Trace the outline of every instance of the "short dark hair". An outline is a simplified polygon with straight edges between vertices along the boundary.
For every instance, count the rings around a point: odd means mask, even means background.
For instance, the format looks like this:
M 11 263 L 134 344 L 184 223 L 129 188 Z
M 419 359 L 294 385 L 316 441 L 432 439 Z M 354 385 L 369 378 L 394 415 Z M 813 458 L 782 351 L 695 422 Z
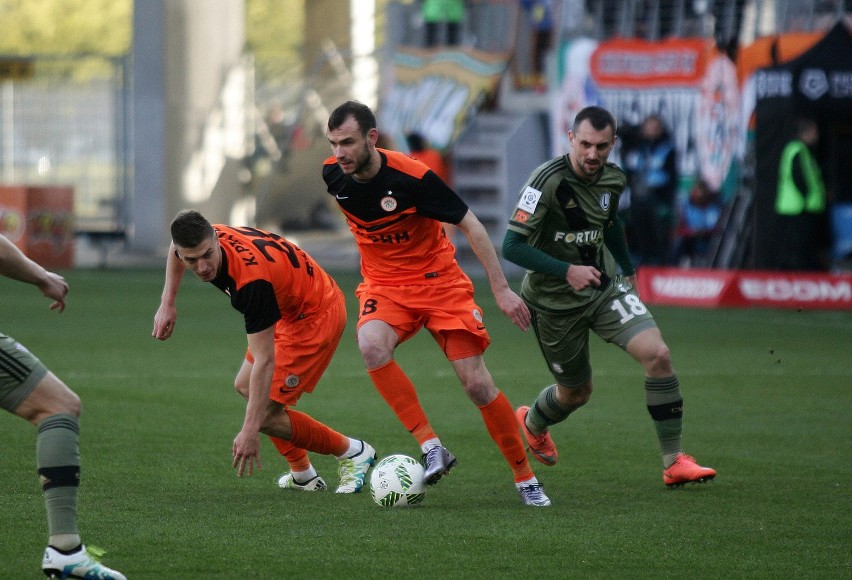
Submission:
M 187 248 L 193 248 L 210 238 L 215 238 L 216 234 L 214 229 L 210 222 L 196 210 L 187 209 L 179 212 L 171 222 L 170 229 L 172 240 L 176 246 Z
M 579 111 L 575 117 L 574 122 L 572 127 L 572 131 L 576 132 L 579 126 L 583 121 L 588 120 L 594 129 L 598 131 L 602 131 L 608 126 L 612 128 L 613 135 L 616 135 L 617 124 L 613 115 L 607 110 L 598 106 L 588 106 Z
M 366 105 L 358 101 L 351 100 L 345 102 L 337 107 L 331 114 L 328 121 L 328 130 L 333 131 L 343 125 L 350 116 L 354 118 L 364 136 L 372 129 L 377 127 L 376 117 L 371 109 Z

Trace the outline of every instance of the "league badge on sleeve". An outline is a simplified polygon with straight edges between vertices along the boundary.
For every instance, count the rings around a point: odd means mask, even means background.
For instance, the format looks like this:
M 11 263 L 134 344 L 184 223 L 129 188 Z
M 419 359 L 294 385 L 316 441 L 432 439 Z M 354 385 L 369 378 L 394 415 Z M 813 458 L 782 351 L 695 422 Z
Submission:
M 521 194 L 517 207 L 518 209 L 523 210 L 529 213 L 534 213 L 542 193 L 542 192 L 531 187 L 527 186 Z

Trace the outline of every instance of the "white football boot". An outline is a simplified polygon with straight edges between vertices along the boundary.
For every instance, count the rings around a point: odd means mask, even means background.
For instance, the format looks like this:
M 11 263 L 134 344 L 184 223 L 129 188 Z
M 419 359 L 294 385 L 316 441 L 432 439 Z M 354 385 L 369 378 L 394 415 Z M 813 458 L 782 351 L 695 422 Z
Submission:
M 335 493 L 359 493 L 363 487 L 367 473 L 378 457 L 374 448 L 366 442 L 362 441 L 362 448 L 360 452 L 352 456 L 339 460 L 339 466 L 338 471 L 340 478 L 339 485 Z
M 322 491 L 327 489 L 327 486 L 324 480 L 318 475 L 312 478 L 308 481 L 304 483 L 300 483 L 296 481 L 292 473 L 289 472 L 280 476 L 276 480 L 277 485 L 283 489 L 305 491 Z
M 43 571 L 47 577 L 60 579 L 75 578 L 90 580 L 126 580 L 126 576 L 119 572 L 103 565 L 97 560 L 104 552 L 94 547 L 87 550 L 85 546 L 81 546 L 80 550 L 71 554 L 63 554 L 49 545 L 45 550 L 42 565 Z

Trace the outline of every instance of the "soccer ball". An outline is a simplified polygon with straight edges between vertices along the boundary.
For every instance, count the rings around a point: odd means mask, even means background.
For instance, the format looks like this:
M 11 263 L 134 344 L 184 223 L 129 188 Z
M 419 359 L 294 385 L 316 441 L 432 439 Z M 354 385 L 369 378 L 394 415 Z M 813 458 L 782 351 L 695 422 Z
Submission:
M 421 503 L 425 497 L 424 469 L 420 463 L 413 458 L 405 455 L 397 454 L 385 457 L 374 466 L 370 476 L 370 488 L 373 499 L 379 505 L 385 507 L 399 507 L 415 505 Z

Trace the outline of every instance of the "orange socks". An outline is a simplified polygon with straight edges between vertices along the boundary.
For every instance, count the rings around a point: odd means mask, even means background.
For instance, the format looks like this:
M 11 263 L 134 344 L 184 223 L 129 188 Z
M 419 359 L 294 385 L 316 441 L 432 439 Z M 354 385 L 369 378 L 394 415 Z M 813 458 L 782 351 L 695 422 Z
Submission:
M 486 427 L 491 437 L 499 447 L 501 452 L 509 464 L 513 472 L 515 482 L 525 481 L 534 476 L 528 460 L 525 447 L 521 439 L 519 430 L 511 404 L 501 391 L 492 402 L 480 408 Z
M 392 360 L 386 364 L 368 372 L 377 390 L 394 412 L 402 424 L 415 438 L 421 444 L 429 439 L 437 437 L 432 428 L 420 404 L 414 385 L 394 360 Z
M 281 455 L 285 458 L 289 465 L 292 472 L 306 472 L 312 465 L 309 459 L 307 451 L 303 449 L 295 447 L 290 441 L 284 440 L 277 437 L 270 436 L 269 439 L 275 446 Z
M 337 432 L 306 414 L 289 408 L 287 412 L 291 423 L 292 434 L 289 442 L 293 447 L 325 455 L 343 456 L 349 448 L 349 438 Z M 290 461 L 289 457 L 285 453 L 285 457 Z M 281 447 L 276 444 L 280 452 Z

